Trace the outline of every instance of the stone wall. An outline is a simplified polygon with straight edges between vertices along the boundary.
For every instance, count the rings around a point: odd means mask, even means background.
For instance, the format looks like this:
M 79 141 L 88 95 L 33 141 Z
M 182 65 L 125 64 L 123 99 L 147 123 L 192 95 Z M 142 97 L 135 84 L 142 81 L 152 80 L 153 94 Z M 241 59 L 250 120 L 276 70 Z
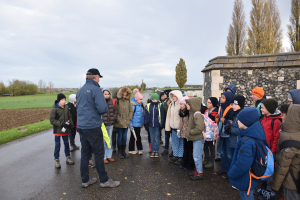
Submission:
M 300 89 L 300 53 L 283 53 L 281 54 L 277 54 L 253 56 L 220 57 L 217 57 L 209 61 L 208 65 L 201 71 L 204 73 L 204 85 L 203 96 L 205 102 L 211 95 L 219 98 L 226 87 L 230 84 L 235 84 L 237 87 L 237 93 L 246 97 L 246 105 L 251 105 L 253 102 L 251 98 L 251 90 L 255 87 L 262 87 L 264 90 L 267 98 L 273 98 L 278 100 L 279 105 L 287 101 L 287 95 L 290 90 L 296 89 Z

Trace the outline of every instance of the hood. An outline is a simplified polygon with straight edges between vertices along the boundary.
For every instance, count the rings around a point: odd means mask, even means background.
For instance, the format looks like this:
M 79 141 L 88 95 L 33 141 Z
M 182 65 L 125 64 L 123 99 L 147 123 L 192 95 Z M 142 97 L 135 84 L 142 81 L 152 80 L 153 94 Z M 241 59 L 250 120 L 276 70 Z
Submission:
M 296 90 L 292 90 L 289 92 L 292 97 L 293 101 L 293 104 L 300 104 L 300 89 L 294 89 Z
M 116 99 L 117 98 L 117 94 L 120 88 L 113 88 L 111 91 L 111 95 L 113 99 Z
M 201 103 L 200 99 L 196 97 L 193 97 L 185 100 L 190 106 L 191 107 L 189 112 L 191 113 L 195 113 L 196 111 L 200 111 L 201 107 Z
M 230 84 L 226 89 L 225 87 L 225 91 L 228 89 L 230 89 L 232 92 L 234 96 L 236 93 L 236 86 L 234 84 Z
M 239 131 L 239 133 L 241 137 L 246 136 L 254 138 L 261 140 L 265 140 L 265 134 L 260 122 L 258 121 L 253 124 L 253 125 L 246 129 Z
M 300 105 L 295 104 L 291 104 L 288 109 L 288 110 L 287 114 L 286 119 L 282 125 L 282 132 L 299 133 L 300 133 Z
M 69 94 L 69 100 L 73 105 L 76 97 L 76 95 L 75 94 L 71 94 L 70 96 Z
M 126 87 L 122 87 L 117 93 L 117 98 L 121 99 L 122 97 L 122 93 L 128 92 L 127 93 L 126 99 L 130 99 L 132 93 L 130 88 Z
M 224 94 L 226 98 L 226 102 L 223 104 L 221 104 L 222 109 L 226 109 L 227 105 L 228 107 L 232 101 L 234 97 L 234 94 L 230 92 L 225 92 L 221 94 Z
M 281 111 L 277 109 L 272 115 L 269 116 L 271 117 L 278 118 L 282 118 L 281 113 Z
M 135 97 L 132 97 L 131 100 L 132 105 L 142 105 L 138 103 L 135 99 Z
M 176 101 L 179 102 L 182 97 L 183 97 L 181 91 L 177 90 L 173 90 L 175 91 L 171 91 L 169 95 L 169 96 L 173 103 L 173 98 L 172 100 L 173 96 L 176 96 L 178 100 Z

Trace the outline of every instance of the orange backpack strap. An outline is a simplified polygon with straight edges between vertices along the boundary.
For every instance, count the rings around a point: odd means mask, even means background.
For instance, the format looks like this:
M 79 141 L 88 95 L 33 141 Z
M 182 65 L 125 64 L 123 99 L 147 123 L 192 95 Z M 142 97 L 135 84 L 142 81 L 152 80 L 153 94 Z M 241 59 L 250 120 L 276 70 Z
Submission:
M 230 104 L 225 110 L 223 114 L 222 118 L 224 118 L 228 112 L 232 107 Z
M 115 107 L 115 101 L 116 100 L 112 99 L 113 105 L 113 110 Z

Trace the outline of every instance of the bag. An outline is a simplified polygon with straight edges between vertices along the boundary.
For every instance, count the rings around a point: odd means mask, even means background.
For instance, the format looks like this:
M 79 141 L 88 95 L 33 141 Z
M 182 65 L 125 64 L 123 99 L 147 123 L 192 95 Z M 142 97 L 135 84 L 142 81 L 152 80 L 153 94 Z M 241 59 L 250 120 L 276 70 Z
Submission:
M 215 140 L 219 138 L 219 129 L 217 124 L 212 120 L 208 117 L 208 112 L 205 113 L 207 114 L 202 114 L 204 118 L 205 127 L 205 131 L 202 132 L 203 136 L 205 141 L 211 141 Z M 195 111 L 194 118 L 196 113 L 201 113 L 198 111 L 196 112 Z
M 282 123 L 282 119 L 280 118 L 278 119 L 277 117 L 276 119 L 272 119 L 271 124 L 272 131 L 273 129 L 275 120 L 280 120 L 281 124 Z M 260 120 L 260 124 L 261 123 L 264 118 L 261 118 Z

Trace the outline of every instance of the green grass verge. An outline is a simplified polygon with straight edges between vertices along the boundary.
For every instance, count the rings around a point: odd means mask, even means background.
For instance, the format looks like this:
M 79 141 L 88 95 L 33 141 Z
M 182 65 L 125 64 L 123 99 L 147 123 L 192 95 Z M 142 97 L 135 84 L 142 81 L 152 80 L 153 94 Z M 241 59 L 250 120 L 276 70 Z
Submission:
M 53 126 L 51 125 L 49 120 L 45 120 L 40 122 L 20 127 L 27 127 L 28 129 L 27 131 L 23 132 L 18 131 L 18 129 L 19 127 L 7 130 L 1 131 L 0 134 L 0 145 L 17 139 L 33 134 L 38 132 L 52 128 Z

